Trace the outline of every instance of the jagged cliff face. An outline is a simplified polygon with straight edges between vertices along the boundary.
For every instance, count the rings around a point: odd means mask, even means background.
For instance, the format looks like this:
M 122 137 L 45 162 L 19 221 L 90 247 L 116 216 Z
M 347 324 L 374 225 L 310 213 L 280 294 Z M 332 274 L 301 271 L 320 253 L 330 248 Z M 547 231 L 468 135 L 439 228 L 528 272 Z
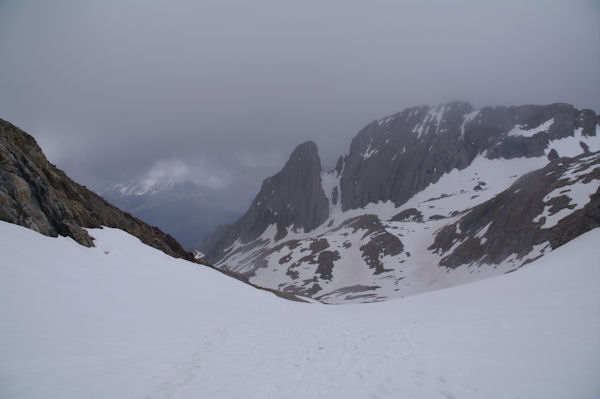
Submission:
M 226 231 L 208 255 L 208 259 L 218 259 L 225 254 L 225 250 L 237 241 L 248 243 L 260 237 L 266 229 L 272 228 L 275 240 L 279 240 L 287 235 L 289 230 L 299 230 L 308 232 L 320 225 L 327 219 L 329 212 L 329 204 L 321 185 L 321 165 L 316 144 L 312 142 L 307 142 L 298 146 L 293 152 L 285 166 L 280 172 L 264 181 L 260 191 L 247 212 L 240 220 Z
M 400 205 L 421 190 L 455 168 L 462 169 L 469 165 L 478 154 L 485 153 L 489 159 L 543 156 L 550 142 L 570 136 L 578 128 L 583 136 L 594 136 L 596 115 L 589 111 L 577 111 L 571 105 L 559 104 L 545 106 L 498 107 L 475 110 L 467 103 L 452 103 L 433 108 L 427 106 L 407 109 L 400 113 L 369 124 L 353 140 L 345 164 L 345 169 L 340 182 L 343 210 L 359 208 L 369 203 L 388 200 Z M 529 132 L 524 135 L 517 132 Z
M 342 157 L 333 171 L 321 173 L 316 146 L 309 144 L 300 145 L 280 174 L 266 180 L 247 214 L 234 226 L 225 230 L 207 259 L 223 269 L 242 274 L 254 284 L 310 296 L 327 303 L 374 301 L 445 287 L 513 270 L 586 231 L 599 226 L 600 148 L 600 130 L 598 116 L 590 110 L 578 110 L 564 103 L 545 106 L 489 107 L 477 110 L 468 104 L 455 102 L 436 107 L 414 107 L 367 125 L 352 141 L 348 155 Z M 311 155 L 295 156 L 298 151 Z
M 93 238 L 89 236 L 85 228 L 97 228 L 103 226 L 119 228 L 137 237 L 143 242 L 172 256 L 192 260 L 192 255 L 183 249 L 172 237 L 111 205 L 99 196 L 68 178 L 65 173 L 49 163 L 33 137 L 6 121 L 0 120 L 0 220 L 21 225 L 50 236 L 68 236 L 85 246 L 93 246 Z

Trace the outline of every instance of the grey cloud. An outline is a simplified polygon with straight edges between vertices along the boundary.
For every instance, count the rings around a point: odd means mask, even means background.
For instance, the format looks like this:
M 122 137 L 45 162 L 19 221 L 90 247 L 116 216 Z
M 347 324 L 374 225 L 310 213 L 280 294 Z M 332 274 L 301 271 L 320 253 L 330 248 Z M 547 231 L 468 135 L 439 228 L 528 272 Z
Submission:
M 226 188 L 231 184 L 231 176 L 226 172 L 221 169 L 211 168 L 203 162 L 196 161 L 193 166 L 189 166 L 183 162 L 177 159 L 159 159 L 141 179 L 142 184 L 150 185 L 154 183 L 179 183 L 189 181 L 193 182 L 200 186 L 215 190 Z
M 238 200 L 240 209 L 253 197 L 263 178 L 278 171 L 295 145 L 308 139 L 318 142 L 325 166 L 332 168 L 336 158 L 347 150 L 351 138 L 367 122 L 416 104 L 436 104 L 456 99 L 470 101 L 474 106 L 531 103 L 572 102 L 576 107 L 600 110 L 600 5 L 593 1 L 482 1 L 374 2 L 366 1 L 346 2 L 147 2 L 29 2 L 7 1 L 0 3 L 0 53 L 3 61 L 0 77 L 0 116 L 20 126 L 38 138 L 51 160 L 84 184 L 99 186 L 143 178 L 162 160 L 174 160 L 200 176 L 219 176 L 212 188 Z

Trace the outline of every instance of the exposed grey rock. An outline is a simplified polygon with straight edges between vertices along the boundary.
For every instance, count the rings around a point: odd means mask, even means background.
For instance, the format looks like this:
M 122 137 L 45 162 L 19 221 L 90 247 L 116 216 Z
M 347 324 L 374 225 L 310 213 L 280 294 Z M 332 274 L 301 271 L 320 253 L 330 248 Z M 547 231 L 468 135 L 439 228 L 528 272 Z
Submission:
M 317 267 L 316 274 L 320 275 L 321 279 L 328 280 L 332 280 L 332 273 L 335 261 L 340 259 L 339 251 L 322 251 L 319 255 L 317 261 L 319 266 Z
M 546 217 L 537 218 L 548 208 L 549 215 L 553 215 L 564 209 L 574 209 L 575 205 L 567 195 L 556 195 L 550 199 L 544 200 L 548 194 L 556 191 L 568 193 L 572 185 L 578 182 L 587 183 L 593 180 L 600 180 L 600 152 L 593 155 L 583 154 L 576 158 L 562 158 L 560 162 L 549 163 L 546 167 L 523 176 L 502 193 L 472 209 L 456 222 L 447 226 L 442 229 L 429 249 L 445 255 L 439 266 L 456 268 L 462 265 L 478 263 L 489 264 L 499 264 L 513 254 L 520 258 L 529 254 L 535 246 L 547 243 L 553 249 L 596 227 L 600 227 L 600 189 L 590 197 L 590 201 L 582 209 L 576 210 L 551 227 L 545 227 Z M 586 171 L 576 177 L 564 174 L 569 170 L 574 173 Z M 461 242 L 453 251 L 448 252 L 457 242 Z
M 579 144 L 582 149 L 583 149 L 584 153 L 590 153 L 590 150 L 588 145 L 582 141 L 580 141 Z
M 377 215 L 367 214 L 356 217 L 350 219 L 341 224 L 338 230 L 348 227 L 352 228 L 354 233 L 358 231 L 362 232 L 362 240 L 368 238 L 368 242 L 359 248 L 362 253 L 362 257 L 369 268 L 374 269 L 374 274 L 380 274 L 391 270 L 384 268 L 381 258 L 388 255 L 395 256 L 401 253 L 404 248 L 402 242 L 394 235 L 387 232 Z
M 219 259 L 223 256 L 226 249 L 239 239 L 242 243 L 247 243 L 257 238 L 271 225 L 276 225 L 277 230 L 274 240 L 279 240 L 286 236 L 288 228 L 310 231 L 321 224 L 327 219 L 329 212 L 329 204 L 321 185 L 321 165 L 316 144 L 309 141 L 300 145 L 294 150 L 285 166 L 280 172 L 264 181 L 260 191 L 245 215 L 228 230 L 207 255 L 208 261 L 214 261 Z
M 331 200 L 333 205 L 337 205 L 338 201 L 339 193 L 338 187 L 337 186 L 333 188 Z
M 339 253 L 336 251 L 327 250 L 329 247 L 329 242 L 325 239 L 312 239 L 307 249 L 307 251 L 311 253 L 288 266 L 286 273 L 289 276 L 293 279 L 298 279 L 299 275 L 297 268 L 304 264 L 310 264 L 317 265 L 316 274 L 320 275 L 320 278 L 326 280 L 331 280 L 332 276 L 332 271 L 335 261 L 339 259 Z M 298 241 L 294 240 L 283 245 L 291 249 L 295 248 L 299 245 Z M 280 259 L 280 264 L 289 262 L 290 256 Z M 270 251 L 269 254 L 278 250 L 283 246 L 278 246 L 274 251 Z M 314 280 L 307 280 L 303 282 L 305 285 Z
M 172 237 L 111 205 L 99 196 L 68 178 L 64 172 L 49 163 L 33 137 L 8 122 L 0 120 L 0 219 L 27 227 L 49 236 L 68 236 L 84 246 L 93 246 L 93 240 L 83 228 L 98 228 L 102 226 L 119 228 L 137 237 L 146 244 L 154 247 L 172 256 L 193 260 L 192 254 L 184 250 Z
M 400 212 L 394 216 L 392 217 L 391 221 L 407 221 L 422 222 L 423 220 L 423 216 L 420 211 L 419 211 L 415 208 L 410 208 Z
M 574 128 L 582 128 L 582 134 L 590 136 L 595 135 L 596 115 L 590 110 L 579 111 L 567 104 L 554 104 L 546 106 L 529 105 L 516 107 L 487 107 L 475 112 L 472 106 L 466 103 L 454 102 L 434 108 L 425 106 L 407 109 L 390 117 L 369 124 L 353 139 L 349 154 L 345 159 L 341 183 L 342 210 L 361 208 L 369 203 L 381 201 L 392 201 L 398 206 L 454 168 L 462 169 L 468 166 L 478 154 L 485 154 L 489 159 L 542 156 L 550 140 L 560 139 L 572 135 Z M 532 137 L 506 135 L 517 125 L 525 129 L 535 128 L 550 120 L 554 121 L 546 131 L 541 131 Z
M 392 269 L 386 269 L 382 261 L 382 257 L 389 255 L 394 256 L 399 254 L 403 251 L 403 247 L 402 243 L 395 235 L 388 233 L 385 230 L 380 233 L 375 234 L 370 238 L 369 242 L 361 246 L 362 256 L 367 265 L 371 268 L 375 270 L 374 274 L 380 274 L 385 272 L 392 271 Z
M 474 109 L 467 103 L 452 103 L 445 108 L 440 123 L 435 119 L 436 109 L 425 107 L 410 108 L 381 122 L 374 122 L 365 127 L 352 141 L 349 154 L 346 158 L 340 184 L 342 206 L 343 210 L 359 208 L 369 203 L 389 200 L 401 205 L 414 194 L 455 167 L 462 168 L 467 167 L 477 152 L 470 151 L 461 138 L 461 128 L 464 116 Z

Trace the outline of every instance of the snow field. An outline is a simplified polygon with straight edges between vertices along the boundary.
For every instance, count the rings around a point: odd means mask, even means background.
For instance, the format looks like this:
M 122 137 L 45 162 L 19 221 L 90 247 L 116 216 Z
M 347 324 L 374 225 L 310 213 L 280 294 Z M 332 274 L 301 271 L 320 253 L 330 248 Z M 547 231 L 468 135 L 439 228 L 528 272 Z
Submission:
M 515 136 L 532 137 L 536 134 L 540 132 L 546 132 L 552 126 L 554 122 L 554 118 L 552 118 L 545 122 L 534 128 L 526 129 L 521 125 L 516 125 L 512 130 L 507 133 L 508 136 Z
M 600 270 L 598 266 L 600 229 L 593 230 L 515 272 L 475 283 L 381 303 L 334 306 L 289 302 L 198 265 L 169 257 L 121 231 L 107 228 L 89 231 L 96 239 L 97 248 L 84 248 L 67 238 L 49 238 L 23 228 L 0 221 L 0 273 L 0 398 L 107 398 L 189 398 L 208 397 L 231 398 L 400 398 L 504 398 L 508 397 L 593 398 L 600 396 Z

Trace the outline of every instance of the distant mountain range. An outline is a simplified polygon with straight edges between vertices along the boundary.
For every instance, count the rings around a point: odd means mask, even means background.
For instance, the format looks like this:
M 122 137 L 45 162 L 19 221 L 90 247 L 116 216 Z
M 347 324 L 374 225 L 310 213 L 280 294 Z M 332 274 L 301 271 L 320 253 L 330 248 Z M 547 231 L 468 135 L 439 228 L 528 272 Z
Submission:
M 210 234 L 222 223 L 233 222 L 241 216 L 238 212 L 224 209 L 213 192 L 191 181 L 174 181 L 167 179 L 145 179 L 140 182 L 128 185 L 119 184 L 108 190 L 101 192 L 102 196 L 120 208 L 149 223 L 157 226 L 174 237 L 187 249 L 192 249 L 198 245 L 201 238 Z
M 323 172 L 316 144 L 308 142 L 296 147 L 282 171 L 265 180 L 259 193 L 244 216 L 232 225 L 221 228 L 203 242 L 204 259 L 219 268 L 237 274 L 260 286 L 309 296 L 326 303 L 378 301 L 450 286 L 512 271 L 600 224 L 600 119 L 592 110 L 578 110 L 567 104 L 474 108 L 467 103 L 454 102 L 435 107 L 424 106 L 411 108 L 368 124 L 352 141 L 349 153 L 340 158 L 334 170 Z

